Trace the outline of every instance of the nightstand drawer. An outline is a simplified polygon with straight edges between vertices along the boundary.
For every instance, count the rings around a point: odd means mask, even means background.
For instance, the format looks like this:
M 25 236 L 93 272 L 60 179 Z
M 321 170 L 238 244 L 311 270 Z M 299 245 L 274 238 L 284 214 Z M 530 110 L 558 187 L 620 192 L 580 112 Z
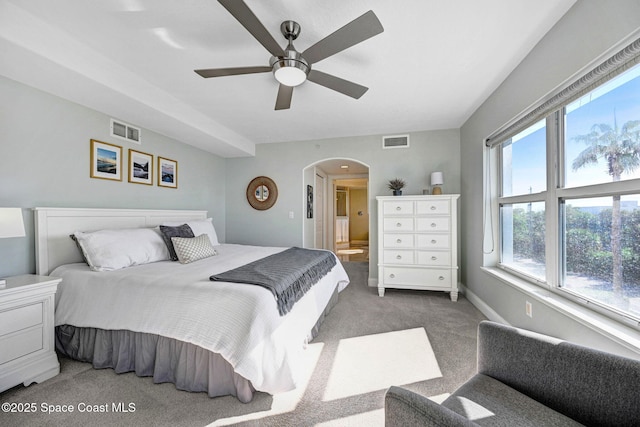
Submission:
M 385 232 L 390 231 L 414 231 L 414 218 L 385 218 L 383 224 L 383 228 Z
M 409 248 L 414 246 L 414 234 L 384 234 L 383 240 L 383 244 L 385 248 Z
M 43 328 L 34 328 L 27 331 L 13 335 L 8 336 L 0 339 L 0 364 L 2 364 L 29 354 L 43 349 Z
M 414 264 L 414 252 L 406 250 L 384 250 L 384 264 Z
M 38 302 L 38 303 L 11 309 L 0 312 L 0 337 L 9 333 L 14 332 L 34 326 L 42 324 L 43 320 L 43 306 L 42 302 Z

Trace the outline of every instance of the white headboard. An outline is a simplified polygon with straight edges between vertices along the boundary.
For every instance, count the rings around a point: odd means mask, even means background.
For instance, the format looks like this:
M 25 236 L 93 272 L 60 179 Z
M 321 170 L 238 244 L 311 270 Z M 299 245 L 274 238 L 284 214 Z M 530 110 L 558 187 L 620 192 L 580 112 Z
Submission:
M 82 262 L 80 252 L 69 236 L 76 231 L 93 231 L 103 229 L 153 227 L 166 222 L 186 221 L 193 219 L 207 219 L 207 211 L 191 210 L 157 210 L 135 209 L 61 208 L 48 208 L 38 207 L 34 209 L 36 241 L 36 274 L 47 275 L 58 266 L 69 263 Z

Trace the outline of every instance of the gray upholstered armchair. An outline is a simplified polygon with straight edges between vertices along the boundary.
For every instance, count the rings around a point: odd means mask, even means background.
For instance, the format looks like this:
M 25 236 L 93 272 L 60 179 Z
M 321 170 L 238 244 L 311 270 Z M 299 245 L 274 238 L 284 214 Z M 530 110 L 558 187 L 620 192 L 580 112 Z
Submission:
M 488 321 L 480 322 L 478 333 L 478 373 L 458 389 L 440 405 L 420 395 L 399 387 L 391 387 L 387 392 L 385 400 L 385 414 L 386 426 L 473 426 L 479 425 L 524 426 L 564 426 L 579 425 L 602 426 L 640 426 L 640 361 L 598 351 L 546 336 Z

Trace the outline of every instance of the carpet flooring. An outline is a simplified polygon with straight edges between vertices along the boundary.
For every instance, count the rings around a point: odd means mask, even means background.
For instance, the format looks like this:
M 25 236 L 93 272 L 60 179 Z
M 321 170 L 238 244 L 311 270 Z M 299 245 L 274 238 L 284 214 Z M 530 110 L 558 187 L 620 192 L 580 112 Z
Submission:
M 308 381 L 296 390 L 274 396 L 257 392 L 252 402 L 245 404 L 230 396 L 210 398 L 204 393 L 192 393 L 176 390 L 173 384 L 153 384 L 152 378 L 141 378 L 132 373 L 117 374 L 111 369 L 95 370 L 88 364 L 60 357 L 61 374 L 47 381 L 27 387 L 17 386 L 0 394 L 0 403 L 33 404 L 31 413 L 0 413 L 0 426 L 190 426 L 227 425 L 254 426 L 384 426 L 384 394 L 389 385 L 402 385 L 440 401 L 476 372 L 476 332 L 483 315 L 462 296 L 455 302 L 450 301 L 448 293 L 388 290 L 383 298 L 378 297 L 376 289 L 367 286 L 368 264 L 364 262 L 344 262 L 352 283 L 340 294 L 340 299 L 323 324 L 317 337 L 305 350 Z M 128 410 L 115 413 L 114 408 Z

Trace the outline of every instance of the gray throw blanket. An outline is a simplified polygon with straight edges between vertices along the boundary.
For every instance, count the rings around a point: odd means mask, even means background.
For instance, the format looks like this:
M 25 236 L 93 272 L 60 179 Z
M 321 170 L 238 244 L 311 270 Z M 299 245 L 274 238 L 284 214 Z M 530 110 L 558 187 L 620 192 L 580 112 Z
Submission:
M 227 282 L 255 284 L 269 289 L 276 298 L 278 309 L 281 316 L 289 312 L 293 306 L 307 291 L 336 265 L 336 260 L 334 254 L 327 251 L 306 249 L 293 247 L 284 251 L 258 260 L 229 271 L 210 276 L 210 280 Z

